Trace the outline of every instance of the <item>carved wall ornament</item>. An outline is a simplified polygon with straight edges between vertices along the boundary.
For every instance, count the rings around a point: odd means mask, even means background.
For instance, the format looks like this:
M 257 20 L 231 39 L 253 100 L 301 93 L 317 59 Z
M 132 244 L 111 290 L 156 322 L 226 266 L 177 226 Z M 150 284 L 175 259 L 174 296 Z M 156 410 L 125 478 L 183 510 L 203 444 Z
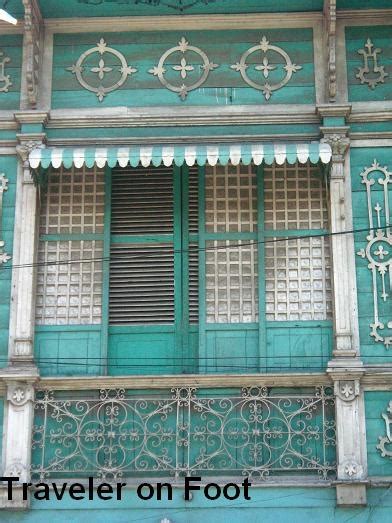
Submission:
M 367 243 L 366 247 L 359 250 L 356 255 L 368 260 L 368 267 L 372 273 L 373 300 L 374 322 L 370 324 L 371 331 L 370 335 L 377 342 L 383 343 L 387 348 L 392 346 L 392 318 L 385 323 L 380 321 L 380 307 L 386 314 L 390 313 L 391 307 L 386 303 L 391 301 L 392 285 L 392 235 L 390 226 L 389 190 L 392 179 L 392 173 L 388 171 L 387 167 L 381 167 L 375 159 L 372 166 L 364 169 L 360 175 L 366 187 L 369 223 L 369 233 L 366 237 Z M 391 329 L 389 333 L 383 332 L 386 328 Z M 379 197 L 381 189 L 383 198 Z M 372 188 L 377 190 L 372 192 Z
M 246 83 L 257 90 L 261 90 L 266 100 L 269 100 L 273 92 L 281 88 L 287 84 L 294 73 L 303 68 L 293 63 L 287 52 L 277 46 L 271 45 L 265 36 L 262 36 L 261 42 L 245 51 L 238 62 L 230 67 L 239 72 Z M 253 65 L 254 70 L 258 71 L 265 80 L 269 79 L 270 72 L 278 68 L 278 65 L 273 65 L 275 61 L 271 61 L 274 52 L 280 55 L 280 59 L 283 57 L 285 64 L 283 68 L 284 75 L 281 81 L 277 83 L 270 83 L 268 80 L 263 83 L 257 83 L 250 78 L 247 72 L 251 66 L 247 63 L 247 59 L 256 52 L 259 57 L 261 52 L 261 61 L 257 65 Z
M 23 406 L 28 402 L 34 400 L 34 390 L 32 386 L 18 383 L 13 383 L 8 385 L 7 392 L 7 400 L 15 406 Z
M 390 75 L 384 71 L 384 66 L 378 65 L 378 55 L 383 51 L 379 48 L 375 48 L 370 38 L 368 38 L 366 44 L 364 45 L 365 49 L 360 49 L 356 52 L 363 56 L 363 66 L 358 68 L 358 72 L 355 77 L 361 80 L 361 84 L 366 83 L 370 89 L 374 89 L 380 83 L 384 83 L 385 78 Z M 369 64 L 374 64 L 371 71 Z
M 112 91 L 116 90 L 124 84 L 128 77 L 138 70 L 128 65 L 124 55 L 116 49 L 109 47 L 102 37 L 97 45 L 82 53 L 76 63 L 67 69 L 76 75 L 77 80 L 82 87 L 89 91 L 96 93 L 99 101 L 102 102 L 105 96 Z M 97 85 L 90 85 L 86 80 L 82 74 L 87 71 L 97 75 Z M 98 54 L 98 58 L 97 65 L 93 67 L 83 65 L 87 58 L 94 54 Z M 116 67 L 107 65 L 105 61 L 105 55 L 114 55 L 118 60 L 118 64 Z M 114 76 L 117 71 L 120 77 L 108 85 L 104 85 L 107 75 Z
M 348 461 L 343 462 L 341 466 L 345 475 L 349 478 L 352 479 L 356 476 L 361 476 L 363 471 L 363 467 L 355 461 L 351 460 L 346 460 Z
M 3 196 L 4 192 L 8 190 L 8 180 L 3 173 L 0 173 L 0 234 L 2 230 L 2 214 Z M 5 263 L 11 259 L 11 256 L 7 254 L 4 250 L 5 243 L 4 241 L 0 239 L 0 265 L 1 265 Z
M 386 412 L 381 415 L 385 422 L 386 428 L 386 436 L 379 436 L 379 444 L 375 447 L 381 452 L 381 456 L 384 457 L 388 456 L 388 457 L 392 458 L 392 429 L 391 431 L 392 423 L 392 419 Z M 387 410 L 392 416 L 392 401 L 390 401 Z
M 4 471 L 4 476 L 8 477 L 19 478 L 19 482 L 21 483 L 23 482 L 23 478 L 26 477 L 27 470 L 28 470 L 25 464 L 18 460 L 14 460 L 7 466 L 5 472 Z
M 24 29 L 26 48 L 26 72 L 25 76 L 27 85 L 28 100 L 30 108 L 35 108 L 38 101 L 38 92 L 40 63 L 43 22 L 39 7 L 37 0 L 23 0 L 25 10 Z
M 12 60 L 7 56 L 5 56 L 3 51 L 1 49 L 0 52 L 0 92 L 8 92 L 10 86 L 12 86 L 12 81 L 11 83 L 10 75 L 5 74 L 5 70 L 6 64 L 10 62 Z
M 334 388 L 335 395 L 339 397 L 342 400 L 347 402 L 352 401 L 359 395 L 360 391 L 359 380 L 347 380 L 345 381 L 336 381 Z
M 334 102 L 336 99 L 337 86 L 336 88 L 336 0 L 325 0 L 324 7 L 324 13 L 326 24 L 327 45 L 328 57 L 328 93 L 330 102 Z
M 205 52 L 200 48 L 190 45 L 183 36 L 176 46 L 171 48 L 164 52 L 159 60 L 158 65 L 149 70 L 149 73 L 158 77 L 162 85 L 172 91 L 177 93 L 184 102 L 189 92 L 196 89 L 205 83 L 208 77 L 210 72 L 219 66 L 210 61 Z M 177 84 L 167 80 L 165 75 L 169 71 L 174 71 L 179 74 L 180 78 Z M 177 55 L 180 53 L 181 58 L 178 58 L 179 62 L 174 65 L 170 65 L 165 61 L 173 55 Z M 188 74 L 198 70 L 200 72 L 196 80 L 194 76 L 189 83 L 184 83 L 188 78 Z M 195 53 L 197 56 L 197 63 L 195 61 Z M 175 61 L 175 58 L 170 59 Z

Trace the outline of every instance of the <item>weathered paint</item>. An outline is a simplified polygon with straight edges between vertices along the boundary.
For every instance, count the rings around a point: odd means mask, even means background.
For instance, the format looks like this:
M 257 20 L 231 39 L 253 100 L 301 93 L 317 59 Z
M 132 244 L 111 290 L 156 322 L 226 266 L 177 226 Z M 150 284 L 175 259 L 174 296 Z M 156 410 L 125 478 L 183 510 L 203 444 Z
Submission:
M 71 328 L 62 326 L 49 328 L 41 327 L 36 327 L 35 344 L 35 357 L 42 376 L 55 375 L 71 376 L 78 375 L 97 375 L 101 374 L 102 365 L 101 356 L 101 330 L 99 326 L 89 326 L 85 328 L 78 326 Z
M 262 4 L 257 0 L 239 0 L 234 4 L 229 0 L 217 0 L 212 2 L 202 1 L 197 3 L 187 0 L 182 2 L 184 6 L 191 4 L 190 8 L 185 9 L 184 14 L 169 5 L 176 5 L 177 2 L 161 2 L 157 1 L 151 2 L 129 2 L 118 0 L 89 1 L 89 6 L 86 1 L 70 0 L 59 5 L 58 0 L 41 0 L 40 4 L 44 16 L 48 18 L 71 17 L 78 17 L 82 16 L 91 17 L 114 16 L 114 8 L 113 4 L 115 1 L 115 16 L 164 15 L 197 14 L 259 12 L 306 11 L 321 11 L 323 7 L 323 0 L 293 0 L 289 3 L 278 3 L 273 0 L 263 0 Z
M 315 103 L 313 45 L 313 29 L 262 29 L 255 31 L 182 31 L 127 33 L 95 33 L 72 35 L 55 34 L 54 39 L 53 61 L 52 108 L 72 107 L 145 106 L 186 105 L 214 105 L 251 104 L 262 105 L 274 103 Z M 269 40 L 270 44 L 282 48 L 301 69 L 294 73 L 287 84 L 273 93 L 268 102 L 261 91 L 250 87 L 231 66 L 239 62 L 242 54 L 250 48 L 259 44 L 263 35 Z M 189 93 L 183 103 L 178 94 L 162 86 L 157 76 L 150 74 L 149 70 L 158 65 L 159 59 L 167 50 L 177 46 L 183 36 L 191 45 L 200 48 L 207 56 L 209 61 L 220 66 L 210 72 L 204 84 Z M 97 45 L 101 38 L 111 47 L 122 53 L 129 66 L 137 69 L 120 88 L 110 93 L 100 102 L 96 94 L 87 90 L 81 86 L 72 72 L 67 69 L 76 63 L 82 54 Z M 186 81 L 181 79 L 179 72 L 172 68 L 181 61 L 182 54 L 177 51 L 165 61 L 165 78 L 175 85 L 192 84 L 199 80 L 201 60 L 194 52 L 190 54 L 195 61 L 193 70 L 187 71 Z M 279 83 L 287 73 L 282 68 L 285 63 L 283 57 L 275 51 L 269 51 L 269 59 L 275 68 L 269 72 L 268 80 L 270 84 Z M 95 52 L 84 60 L 82 76 L 87 83 L 95 86 L 99 84 L 96 72 L 91 72 L 102 56 Z M 113 71 L 104 74 L 102 85 L 111 85 L 119 79 L 118 67 L 119 59 L 106 52 L 103 56 L 106 67 L 113 67 Z M 262 73 L 250 66 L 246 72 L 257 84 L 266 81 Z M 247 59 L 248 64 L 259 63 L 256 52 Z
M 386 436 L 386 421 L 382 418 L 382 414 L 387 414 L 390 418 L 392 416 L 387 410 L 389 406 L 389 402 L 392 401 L 392 393 L 389 391 L 373 391 L 365 393 L 366 436 L 367 442 L 368 472 L 370 476 L 392 476 L 392 457 L 382 457 L 381 453 L 377 446 L 379 443 L 379 438 Z M 392 444 L 386 447 L 388 451 L 392 450 Z
M 4 414 L 4 400 L 1 396 L 0 398 L 0 456 L 2 456 L 3 436 L 3 432 Z
M 270 523 L 283 522 L 302 523 L 306 521 L 317 521 L 321 523 L 337 522 L 341 523 L 351 520 L 360 523 L 375 521 L 379 523 L 389 522 L 392 505 L 392 494 L 390 489 L 374 488 L 368 490 L 368 506 L 353 508 L 335 508 L 335 488 L 279 488 L 255 488 L 251 490 L 251 500 L 213 501 L 206 500 L 201 494 L 196 492 L 191 502 L 186 502 L 183 498 L 183 490 L 175 489 L 172 501 L 138 500 L 134 490 L 124 490 L 124 497 L 122 501 L 42 501 L 32 500 L 32 511 L 23 513 L 4 511 L 1 515 L 4 521 L 11 521 L 15 523 L 40 523 L 44 520 L 52 519 L 59 523 L 78 523 L 86 518 L 97 523 L 124 523 L 145 521 L 155 523 L 167 518 L 176 523 L 197 523 L 201 521 L 223 523 L 247 522 L 252 523 Z
M 47 136 L 49 140 L 54 140 L 69 139 L 71 135 L 73 139 L 84 138 L 88 139 L 105 138 L 113 138 L 119 143 L 126 138 L 149 138 L 157 140 L 161 138 L 174 137 L 181 139 L 185 136 L 194 137 L 202 137 L 206 139 L 219 136 L 241 136 L 266 134 L 274 137 L 283 134 L 300 134 L 312 135 L 316 137 L 319 135 L 319 127 L 315 124 L 301 124 L 267 125 L 258 125 L 202 126 L 196 126 L 192 127 L 186 126 L 148 127 L 77 128 L 73 129 L 51 128 L 47 129 Z
M 366 238 L 367 234 L 366 230 L 369 226 L 367 199 L 365 186 L 362 182 L 360 174 L 366 167 L 370 167 L 375 159 L 379 162 L 381 166 L 386 166 L 392 171 L 391 148 L 373 147 L 371 148 L 353 148 L 350 155 L 351 161 L 353 220 L 354 229 L 365 229 L 365 231 L 359 232 L 354 235 L 355 243 L 355 253 L 367 245 Z M 376 343 L 370 335 L 371 330 L 370 324 L 374 322 L 373 299 L 372 274 L 368 267 L 368 260 L 355 254 L 358 295 L 358 309 L 361 359 L 367 363 L 383 363 L 392 359 L 392 351 L 381 342 Z M 390 318 L 390 301 L 383 302 L 379 296 L 378 301 L 380 309 L 380 319 L 386 326 Z M 379 199 L 383 202 L 382 192 L 378 192 Z
M 8 87 L 8 92 L 0 91 L 0 110 L 19 109 L 20 99 L 21 74 L 22 62 L 22 42 L 23 40 L 21 35 L 4 35 L 0 35 L 0 52 L 4 53 L 0 58 L 1 62 L 7 57 L 11 60 L 4 65 L 4 74 L 10 76 L 10 80 L 13 84 Z M 4 87 L 4 81 L 0 82 L 0 87 Z
M 392 26 L 362 26 L 360 27 L 346 27 L 345 33 L 346 39 L 347 77 L 349 101 L 371 101 L 392 100 L 392 49 L 391 40 Z M 378 54 L 378 66 L 384 66 L 385 73 L 388 74 L 383 83 L 378 83 L 373 90 L 366 83 L 362 84 L 360 79 L 355 77 L 359 68 L 364 66 L 364 60 L 362 55 L 357 51 L 363 49 L 369 37 L 375 48 L 379 48 L 382 52 Z M 373 60 L 369 58 L 369 63 L 370 73 L 364 76 L 368 78 L 377 78 L 379 73 L 373 73 L 372 69 L 374 64 Z
M 4 251 L 12 256 L 13 250 L 14 217 L 15 213 L 16 184 L 17 172 L 17 161 L 15 156 L 0 156 L 0 173 L 4 173 L 8 181 L 8 190 L 3 193 L 2 224 L 2 229 L 0 232 L 0 238 L 5 242 Z M 5 264 L 0 265 L 0 367 L 4 367 L 7 365 L 8 353 L 9 323 L 11 280 L 12 273 L 11 269 L 12 263 L 12 259 Z

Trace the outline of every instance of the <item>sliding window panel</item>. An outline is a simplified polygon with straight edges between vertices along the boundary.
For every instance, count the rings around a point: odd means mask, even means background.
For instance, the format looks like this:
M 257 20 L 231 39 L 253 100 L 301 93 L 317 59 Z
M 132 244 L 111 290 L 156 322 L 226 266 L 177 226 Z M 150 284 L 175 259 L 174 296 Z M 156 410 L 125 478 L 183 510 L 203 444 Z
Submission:
M 326 182 L 323 171 L 318 165 L 304 164 L 264 166 L 263 182 L 264 202 L 264 269 L 267 370 L 275 372 L 310 370 L 322 370 L 325 366 L 332 351 L 332 322 L 331 271 L 330 244 L 328 233 L 328 212 Z
M 199 305 L 205 309 L 201 316 L 203 323 L 200 328 L 201 368 L 206 372 L 254 372 L 259 370 L 260 364 L 258 341 L 259 320 L 258 311 L 258 266 L 257 183 L 256 168 L 251 165 L 235 165 L 206 166 L 204 178 L 204 218 L 202 240 L 199 244 L 203 252 L 202 258 L 204 278 L 202 295 L 204 302 Z
M 106 366 L 102 362 L 102 331 L 104 326 L 102 309 L 105 203 L 105 172 L 101 169 L 84 167 L 80 169 L 62 167 L 47 171 L 46 184 L 41 193 L 40 220 L 40 238 L 37 261 L 36 318 L 35 353 L 42 375 L 101 374 Z

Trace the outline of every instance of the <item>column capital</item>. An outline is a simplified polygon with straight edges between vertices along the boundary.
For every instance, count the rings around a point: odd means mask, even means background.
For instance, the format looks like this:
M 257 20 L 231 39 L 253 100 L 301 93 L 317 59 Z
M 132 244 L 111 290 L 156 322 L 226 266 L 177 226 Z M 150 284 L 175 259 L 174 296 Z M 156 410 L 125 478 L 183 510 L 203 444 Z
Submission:
M 45 133 L 31 133 L 27 134 L 17 134 L 18 143 L 16 147 L 16 151 L 20 158 L 24 165 L 27 162 L 30 152 L 34 149 L 38 147 L 42 147 L 46 140 L 46 136 Z
M 350 140 L 348 134 L 349 126 L 329 127 L 324 126 L 319 128 L 323 135 L 321 142 L 329 144 L 331 148 L 332 152 L 332 163 L 344 163 L 344 157 L 348 149 L 350 144 Z

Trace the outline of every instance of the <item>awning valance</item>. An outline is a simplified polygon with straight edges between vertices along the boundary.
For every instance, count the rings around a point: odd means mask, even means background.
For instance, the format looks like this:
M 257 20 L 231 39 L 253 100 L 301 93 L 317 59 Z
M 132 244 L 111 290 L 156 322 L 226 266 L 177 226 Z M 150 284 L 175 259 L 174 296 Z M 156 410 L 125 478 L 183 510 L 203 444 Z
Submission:
M 307 143 L 271 143 L 209 144 L 187 145 L 175 144 L 153 145 L 149 146 L 145 145 L 124 147 L 120 146 L 96 147 L 42 147 L 34 149 L 30 154 L 29 160 L 31 168 L 48 168 L 51 164 L 54 168 L 58 168 L 62 165 L 67 168 L 74 166 L 80 169 L 84 164 L 91 168 L 95 164 L 102 169 L 106 165 L 113 167 L 118 163 L 122 168 L 129 164 L 134 167 L 140 165 L 144 167 L 164 165 L 169 167 L 173 164 L 180 166 L 184 164 L 191 166 L 195 164 L 202 165 L 207 164 L 212 165 L 229 163 L 236 165 L 240 163 L 248 164 L 252 162 L 256 165 L 264 163 L 270 165 L 275 161 L 279 166 L 286 162 L 290 164 L 298 162 L 303 164 L 309 161 L 314 164 L 320 161 L 325 164 L 331 161 L 331 149 L 328 144 L 317 142 Z

